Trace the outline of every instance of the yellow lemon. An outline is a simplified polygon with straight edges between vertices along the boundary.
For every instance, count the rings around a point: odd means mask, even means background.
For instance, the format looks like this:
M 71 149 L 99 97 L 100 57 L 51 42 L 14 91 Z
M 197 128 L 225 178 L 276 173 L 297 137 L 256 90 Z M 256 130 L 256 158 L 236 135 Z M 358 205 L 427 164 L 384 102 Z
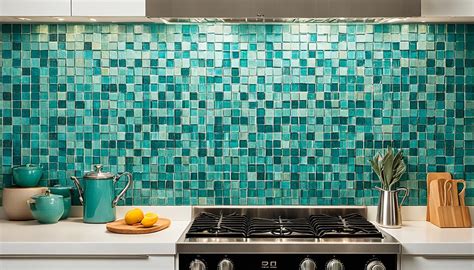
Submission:
M 154 225 L 158 220 L 158 215 L 150 212 L 151 213 L 146 213 L 143 219 L 141 220 L 141 224 L 145 227 L 150 227 Z
M 143 211 L 140 209 L 138 207 L 127 212 L 125 216 L 125 220 L 126 224 L 131 225 L 138 223 L 142 221 L 144 217 Z

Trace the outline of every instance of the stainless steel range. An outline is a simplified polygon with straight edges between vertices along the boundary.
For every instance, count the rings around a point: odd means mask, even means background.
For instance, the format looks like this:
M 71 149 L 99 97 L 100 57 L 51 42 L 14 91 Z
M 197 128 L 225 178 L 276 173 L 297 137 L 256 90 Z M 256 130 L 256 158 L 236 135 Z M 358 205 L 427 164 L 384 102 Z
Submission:
M 366 219 L 366 207 L 323 207 L 317 208 L 295 207 L 216 207 L 204 208 L 198 207 L 193 210 L 194 220 L 177 245 L 179 266 L 179 270 L 204 270 L 208 269 L 231 270 L 291 269 L 310 270 L 321 269 L 336 270 L 397 270 L 401 246 L 394 238 L 379 230 Z

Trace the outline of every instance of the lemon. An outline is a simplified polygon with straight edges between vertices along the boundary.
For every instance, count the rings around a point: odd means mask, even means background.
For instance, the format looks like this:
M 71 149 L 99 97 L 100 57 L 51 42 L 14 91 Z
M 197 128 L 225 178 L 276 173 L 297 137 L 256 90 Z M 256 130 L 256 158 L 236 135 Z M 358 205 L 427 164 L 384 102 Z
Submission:
M 151 213 L 146 213 L 143 219 L 141 220 L 141 224 L 145 227 L 150 227 L 154 225 L 158 220 L 158 215 L 150 212 Z
M 131 225 L 138 223 L 142 221 L 144 217 L 143 211 L 140 209 L 138 207 L 127 212 L 125 216 L 125 220 L 126 224 Z

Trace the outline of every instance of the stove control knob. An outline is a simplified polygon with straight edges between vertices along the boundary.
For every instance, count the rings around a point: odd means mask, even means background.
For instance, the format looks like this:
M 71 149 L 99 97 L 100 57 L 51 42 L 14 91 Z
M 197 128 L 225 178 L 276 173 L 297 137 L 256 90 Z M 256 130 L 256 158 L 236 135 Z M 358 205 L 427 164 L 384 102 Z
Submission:
M 307 258 L 303 260 L 300 265 L 300 270 L 315 270 L 317 269 L 316 264 L 313 259 Z
M 374 260 L 374 261 L 369 262 L 366 267 L 366 270 L 386 270 L 386 268 L 382 262 L 378 260 Z
M 224 259 L 220 261 L 218 265 L 218 270 L 232 270 L 234 269 L 234 265 L 232 261 L 228 259 Z
M 206 266 L 204 262 L 203 261 L 199 259 L 197 259 L 193 260 L 190 264 L 189 269 L 192 270 L 206 270 Z
M 344 270 L 344 266 L 341 261 L 340 261 L 337 259 L 333 259 L 329 261 L 326 266 L 326 270 Z

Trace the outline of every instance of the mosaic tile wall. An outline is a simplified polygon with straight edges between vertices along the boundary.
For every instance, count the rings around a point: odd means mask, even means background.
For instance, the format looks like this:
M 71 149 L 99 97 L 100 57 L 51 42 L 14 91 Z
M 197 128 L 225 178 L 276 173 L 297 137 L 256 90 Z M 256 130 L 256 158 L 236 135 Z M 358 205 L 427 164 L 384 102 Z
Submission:
M 7 25 L 1 25 L 0 150 L 2 154 L 0 181 L 4 187 L 11 185 L 10 166 L 28 163 L 41 163 L 46 170 L 40 185 L 70 184 L 69 175 L 80 175 L 96 163 L 101 163 L 111 172 L 132 171 L 135 180 L 133 190 L 127 193 L 125 204 L 148 205 L 218 205 L 222 204 L 261 205 L 289 204 L 294 205 L 374 205 L 378 199 L 373 187 L 379 183 L 366 160 L 388 145 L 402 149 L 407 157 L 408 171 L 401 184 L 411 189 L 409 205 L 426 205 L 426 171 L 448 171 L 469 181 L 467 204 L 474 205 L 474 25 L 386 25 L 352 24 L 224 25 L 95 24 L 77 25 Z

